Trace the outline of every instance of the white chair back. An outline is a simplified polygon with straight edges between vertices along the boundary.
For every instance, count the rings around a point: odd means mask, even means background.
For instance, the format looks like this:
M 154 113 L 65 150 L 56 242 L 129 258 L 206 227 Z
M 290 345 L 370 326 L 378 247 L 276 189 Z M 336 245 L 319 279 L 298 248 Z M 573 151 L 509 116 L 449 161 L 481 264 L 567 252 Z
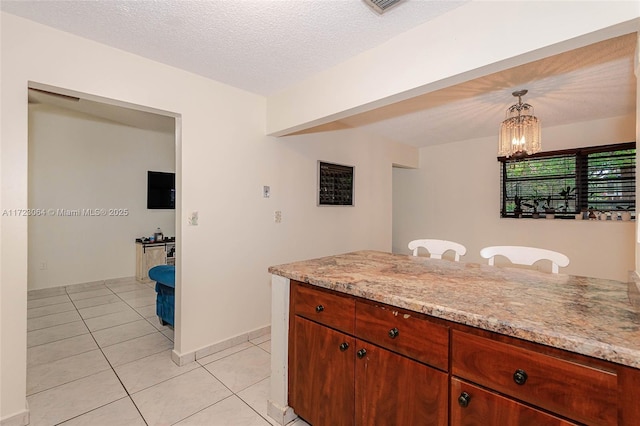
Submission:
M 540 260 L 547 260 L 551 261 L 552 267 L 552 273 L 559 273 L 559 267 L 565 267 L 569 265 L 570 261 L 568 257 L 561 253 L 545 249 L 521 246 L 492 246 L 483 248 L 480 252 L 481 257 L 488 259 L 488 265 L 494 265 L 494 259 L 497 254 L 505 257 L 514 264 L 527 265 L 531 265 Z
M 418 239 L 410 242 L 409 241 L 408 248 L 413 251 L 413 256 L 418 256 L 418 250 L 420 247 L 424 248 L 428 251 L 431 258 L 438 259 L 442 259 L 442 255 L 447 251 L 452 250 L 455 254 L 455 261 L 459 261 L 461 256 L 466 254 L 466 247 L 458 243 L 446 240 L 430 239 Z

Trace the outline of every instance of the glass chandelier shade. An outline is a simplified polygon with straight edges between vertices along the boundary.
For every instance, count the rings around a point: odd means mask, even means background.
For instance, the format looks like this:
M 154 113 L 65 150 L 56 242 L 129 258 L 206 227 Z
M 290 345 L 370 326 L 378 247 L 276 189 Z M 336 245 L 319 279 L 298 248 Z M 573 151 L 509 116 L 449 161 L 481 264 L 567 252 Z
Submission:
M 539 152 L 541 148 L 541 123 L 539 119 L 534 116 L 534 110 L 532 106 L 526 103 L 522 103 L 521 98 L 529 91 L 525 90 L 520 90 L 512 93 L 513 96 L 518 97 L 518 103 L 507 109 L 506 118 L 501 124 L 500 128 L 499 139 L 498 156 L 518 158 L 523 158 L 529 155 Z

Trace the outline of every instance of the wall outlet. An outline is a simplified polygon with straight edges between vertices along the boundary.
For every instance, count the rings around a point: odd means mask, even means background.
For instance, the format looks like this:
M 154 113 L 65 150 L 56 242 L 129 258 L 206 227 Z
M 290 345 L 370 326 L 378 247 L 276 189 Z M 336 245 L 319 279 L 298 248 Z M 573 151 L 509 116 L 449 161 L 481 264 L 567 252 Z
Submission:
M 270 196 L 270 186 L 263 186 L 263 197 L 265 198 L 269 198 Z
M 282 212 L 278 210 L 274 212 L 274 219 L 275 223 L 281 223 L 282 221 Z

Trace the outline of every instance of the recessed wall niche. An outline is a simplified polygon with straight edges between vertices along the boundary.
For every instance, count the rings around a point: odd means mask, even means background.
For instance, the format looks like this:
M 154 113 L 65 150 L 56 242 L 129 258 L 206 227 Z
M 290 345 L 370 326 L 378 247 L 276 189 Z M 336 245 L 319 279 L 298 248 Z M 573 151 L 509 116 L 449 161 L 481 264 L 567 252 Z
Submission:
M 318 206 L 354 206 L 354 167 L 350 166 L 318 161 Z

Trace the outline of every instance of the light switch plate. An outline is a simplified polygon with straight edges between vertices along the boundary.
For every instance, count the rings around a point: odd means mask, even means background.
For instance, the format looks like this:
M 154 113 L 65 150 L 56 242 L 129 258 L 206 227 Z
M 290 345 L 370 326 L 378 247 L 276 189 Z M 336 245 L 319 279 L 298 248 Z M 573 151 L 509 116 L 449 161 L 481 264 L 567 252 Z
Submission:
M 198 213 L 199 212 L 195 211 L 191 213 L 191 215 L 188 220 L 188 224 L 191 226 L 197 226 L 198 224 Z

